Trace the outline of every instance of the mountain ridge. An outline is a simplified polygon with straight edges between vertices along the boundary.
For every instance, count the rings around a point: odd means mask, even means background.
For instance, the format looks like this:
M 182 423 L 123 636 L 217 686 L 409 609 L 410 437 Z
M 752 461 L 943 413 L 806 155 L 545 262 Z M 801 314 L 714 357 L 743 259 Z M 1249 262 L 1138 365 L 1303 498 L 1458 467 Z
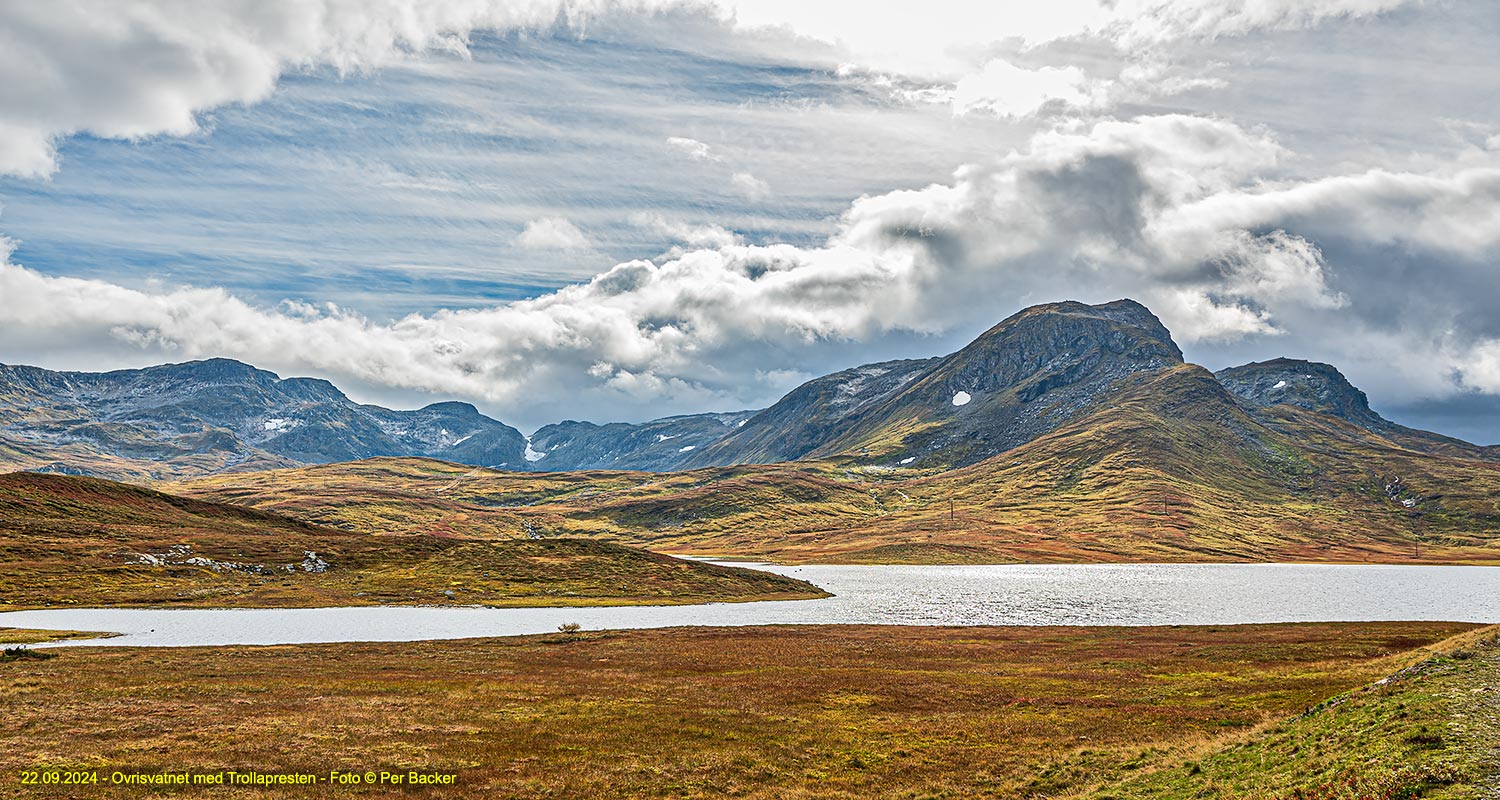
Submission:
M 517 430 L 481 414 L 472 404 L 453 401 L 435 403 L 413 411 L 397 411 L 352 401 L 330 382 L 315 378 L 284 378 L 231 359 L 209 359 L 102 373 L 56 372 L 35 367 L 0 365 L 0 452 L 12 465 L 30 455 L 32 463 L 19 466 L 46 471 L 94 473 L 104 477 L 157 478 L 241 468 L 253 469 L 339 461 L 383 455 L 425 455 L 494 464 L 523 461 L 524 439 Z
M 556 422 L 527 436 L 461 401 L 441 401 L 408 412 L 353 402 L 331 382 L 316 378 L 286 378 L 231 359 L 213 359 L 102 373 L 54 372 L 37 367 L 0 365 L 0 464 L 26 469 L 150 480 L 391 456 L 431 457 L 470 465 L 536 472 L 605 469 L 657 471 L 814 459 L 922 470 L 961 468 L 1014 449 L 1076 420 L 1135 380 L 1186 363 L 1170 332 L 1149 309 L 1130 299 L 1092 305 L 1069 301 L 1031 306 L 1003 320 L 950 355 L 864 364 L 807 381 L 764 410 L 675 416 L 641 423 Z M 1500 447 L 1484 447 L 1391 423 L 1369 408 L 1368 398 L 1331 365 L 1287 357 L 1222 369 L 1211 375 L 1254 419 L 1274 427 L 1295 408 L 1358 427 L 1409 449 L 1471 458 L 1500 459 Z

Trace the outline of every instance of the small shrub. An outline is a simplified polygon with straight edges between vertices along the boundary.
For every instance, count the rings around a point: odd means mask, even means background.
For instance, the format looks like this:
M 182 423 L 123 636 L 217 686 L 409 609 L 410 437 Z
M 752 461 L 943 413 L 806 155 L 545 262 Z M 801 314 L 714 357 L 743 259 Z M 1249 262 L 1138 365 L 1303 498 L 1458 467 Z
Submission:
M 1425 747 L 1433 747 L 1442 745 L 1444 742 L 1442 735 L 1431 731 L 1424 726 L 1416 732 L 1406 737 L 1405 742 L 1410 745 Z
M 9 647 L 0 652 L 0 662 L 7 662 L 25 659 L 40 660 L 55 658 L 55 653 L 23 647 Z

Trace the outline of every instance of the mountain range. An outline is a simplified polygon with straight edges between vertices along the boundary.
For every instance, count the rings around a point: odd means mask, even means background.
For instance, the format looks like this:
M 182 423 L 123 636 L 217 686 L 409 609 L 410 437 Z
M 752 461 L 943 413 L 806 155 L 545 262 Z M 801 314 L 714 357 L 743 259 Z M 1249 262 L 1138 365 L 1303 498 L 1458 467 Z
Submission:
M 324 380 L 286 379 L 224 359 L 104 374 L 60 373 L 26 367 L 0 368 L 0 464 L 36 471 L 87 473 L 142 482 L 197 499 L 245 506 L 344 531 L 483 539 L 593 538 L 669 552 L 829 561 L 1330 560 L 1341 561 L 1435 560 L 1480 563 L 1500 561 L 1500 450 L 1390 423 L 1371 409 L 1366 397 L 1330 365 L 1281 358 L 1213 372 L 1186 362 L 1164 325 L 1141 304 L 1125 300 L 1096 305 L 1066 302 L 1026 308 L 947 357 L 870 364 L 808 381 L 765 410 L 674 417 L 641 424 L 561 422 L 526 436 L 462 403 L 441 403 L 411 412 L 354 403 Z
M 1037 439 L 1080 417 L 1113 395 L 1185 361 L 1166 328 L 1148 309 L 1131 300 L 1095 305 L 1067 302 L 1031 307 L 1003 321 L 959 351 L 945 357 L 868 364 L 808 381 L 765 410 L 676 416 L 639 424 L 566 421 L 545 426 L 529 437 L 463 402 L 441 402 L 410 412 L 354 402 L 325 379 L 285 378 L 226 358 L 102 373 L 56 372 L 34 367 L 0 365 L 0 464 L 22 469 L 153 480 L 391 456 L 421 456 L 477 466 L 529 471 L 608 469 L 666 471 L 715 466 L 834 458 L 911 469 L 947 469 L 974 464 Z M 1211 376 L 1228 393 L 1224 399 L 1262 422 L 1270 409 L 1289 406 L 1327 415 L 1416 450 L 1494 459 L 1500 451 L 1393 424 L 1372 411 L 1365 396 L 1331 366 L 1286 358 L 1225 369 Z

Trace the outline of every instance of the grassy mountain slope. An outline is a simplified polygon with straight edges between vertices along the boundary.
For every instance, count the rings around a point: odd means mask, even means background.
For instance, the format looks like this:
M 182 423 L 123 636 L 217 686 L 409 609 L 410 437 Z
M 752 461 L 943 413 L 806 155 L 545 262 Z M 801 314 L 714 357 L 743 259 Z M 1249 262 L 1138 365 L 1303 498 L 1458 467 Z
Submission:
M 1003 455 L 961 469 L 930 472 L 818 462 L 715 468 L 668 474 L 604 472 L 529 475 L 465 468 L 427 460 L 389 459 L 202 479 L 179 486 L 187 494 L 237 502 L 356 531 L 438 531 L 488 536 L 592 536 L 684 553 L 742 555 L 792 561 L 937 562 L 1262 560 L 1500 562 L 1500 463 L 1414 452 L 1339 419 L 1293 407 L 1270 409 L 1274 427 L 1242 409 L 1208 371 L 1187 364 L 1158 371 L 1129 375 L 1073 422 Z
M 92 478 L 16 473 L 0 478 L 0 608 L 78 605 L 322 606 L 385 603 L 520 605 L 582 605 L 762 599 L 822 596 L 811 585 L 767 573 L 693 563 L 606 542 L 563 539 L 490 541 L 416 534 L 381 536 L 322 527 L 245 507 L 192 499 Z
M 1435 456 L 1404 449 L 1336 418 L 1292 408 L 1277 408 L 1278 427 L 1265 426 L 1231 401 L 1224 389 L 1203 369 L 1187 365 L 1142 378 L 1083 419 L 995 459 L 963 469 L 905 482 L 904 491 L 914 501 L 908 511 L 852 528 L 846 537 L 876 545 L 915 541 L 991 547 L 1007 556 L 1033 560 L 1055 559 L 1404 561 L 1409 560 L 1495 561 L 1500 558 L 1500 466 L 1492 462 Z M 847 557 L 860 559 L 858 546 Z
M 842 468 L 810 462 L 762 466 L 719 467 L 678 473 L 611 472 L 521 473 L 473 468 L 427 459 L 373 459 L 364 461 L 263 472 L 218 475 L 170 485 L 171 491 L 259 508 L 345 530 L 368 533 L 421 532 L 491 538 L 579 536 L 600 537 L 667 550 L 756 554 L 766 536 L 837 528 L 881 513 L 880 499 Z M 709 551 L 697 545 L 714 542 Z
M 1100 799 L 1218 797 L 1223 799 L 1277 797 L 1331 800 L 1338 798 L 1471 798 L 1492 796 L 1500 771 L 1500 702 L 1495 689 L 1500 680 L 1500 640 L 1492 627 L 1450 640 L 1441 652 L 1364 688 L 1332 698 L 1303 714 L 1268 727 L 1246 741 L 1170 765 L 1140 771 L 1144 773 L 1088 795 Z

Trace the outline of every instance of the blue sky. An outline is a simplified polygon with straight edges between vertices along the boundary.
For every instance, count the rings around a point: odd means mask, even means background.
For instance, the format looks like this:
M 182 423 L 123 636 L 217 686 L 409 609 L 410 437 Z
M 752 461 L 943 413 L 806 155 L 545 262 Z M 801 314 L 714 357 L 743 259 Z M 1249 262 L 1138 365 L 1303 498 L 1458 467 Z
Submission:
M 473 34 L 468 59 L 440 53 L 416 63 L 342 75 L 328 67 L 287 74 L 264 102 L 202 112 L 202 132 L 134 141 L 77 135 L 59 143 L 60 170 L 47 181 L 0 177 L 3 230 L 19 242 L 14 259 L 41 271 L 129 283 L 150 280 L 221 286 L 265 304 L 287 299 L 334 303 L 380 317 L 489 304 L 528 297 L 588 278 L 624 260 L 659 255 L 678 243 L 669 226 L 721 226 L 755 243 L 817 244 L 853 198 L 943 180 L 956 165 L 1007 132 L 993 118 L 958 118 L 941 106 L 899 107 L 822 67 L 703 55 L 604 36 L 561 31 L 539 36 Z M 527 247 L 516 241 L 529 221 L 566 218 L 589 240 L 582 249 Z M 737 173 L 766 181 L 767 194 L 751 195 L 732 181 Z M 672 139 L 701 142 L 708 157 L 695 157 Z
M 88 9 L 134 21 L 122 35 L 29 8 L 0 14 L 0 79 L 0 231 L 12 247 L 0 276 L 0 361 L 97 370 L 222 354 L 284 373 L 328 376 L 360 398 L 406 406 L 457 396 L 526 429 L 566 416 L 603 421 L 765 405 L 804 378 L 867 361 L 947 352 L 1025 304 L 1134 296 L 1158 311 L 1192 359 L 1213 368 L 1286 354 L 1340 365 L 1390 417 L 1485 442 L 1500 441 L 1500 280 L 1500 112 L 1491 101 L 1500 87 L 1500 16 L 1483 3 L 1332 0 L 1259 4 L 1254 13 L 1212 0 L 1058 4 L 1051 12 L 1016 4 L 935 3 L 924 19 L 853 13 L 838 3 L 578 4 L 526 13 L 482 3 L 411 11 L 398 0 L 329 8 L 311 23 L 304 4 L 202 5 L 180 19 L 143 0 Z

